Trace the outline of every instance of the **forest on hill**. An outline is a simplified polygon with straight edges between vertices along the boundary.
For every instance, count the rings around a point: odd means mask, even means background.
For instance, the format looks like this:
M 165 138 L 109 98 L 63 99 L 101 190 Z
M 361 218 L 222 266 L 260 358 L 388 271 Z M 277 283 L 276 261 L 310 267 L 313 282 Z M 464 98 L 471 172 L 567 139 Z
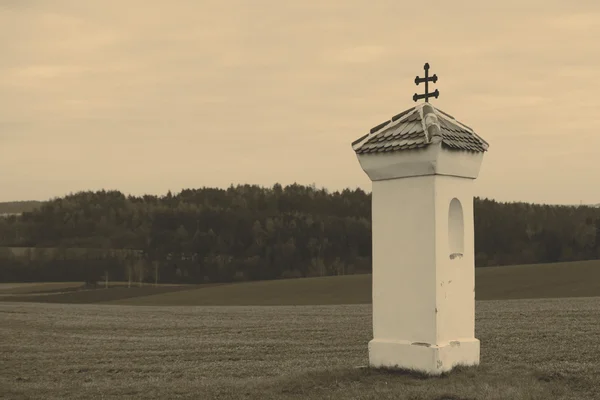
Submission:
M 73 280 L 95 278 L 106 272 L 115 280 L 128 279 L 167 282 L 219 282 L 349 274 L 371 272 L 371 195 L 360 189 L 331 192 L 311 186 L 274 184 L 271 188 L 249 185 L 230 186 L 226 189 L 207 188 L 182 190 L 179 194 L 127 196 L 117 191 L 82 192 L 44 202 L 40 207 L 24 213 L 0 218 L 0 280 Z M 476 267 L 595 259 L 600 257 L 600 209 L 592 207 L 539 205 L 524 203 L 503 203 L 477 197 L 474 201 Z M 114 249 L 140 250 L 141 259 L 116 255 Z M 15 257 L 10 248 L 36 248 L 26 257 Z M 83 256 L 67 257 L 67 249 L 92 249 Z

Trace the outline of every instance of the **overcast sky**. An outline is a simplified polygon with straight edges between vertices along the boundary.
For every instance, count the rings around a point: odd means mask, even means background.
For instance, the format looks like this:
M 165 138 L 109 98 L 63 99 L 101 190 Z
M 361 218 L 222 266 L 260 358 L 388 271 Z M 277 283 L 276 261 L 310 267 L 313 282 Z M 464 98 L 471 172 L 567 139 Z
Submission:
M 490 143 L 476 186 L 476 195 L 502 200 L 565 204 L 600 203 L 600 1 L 505 0 L 496 2 L 462 1 L 236 0 L 112 1 L 0 0 L 0 201 L 42 200 L 82 190 L 116 189 L 131 194 L 178 192 L 182 189 L 247 183 L 271 186 L 274 182 L 312 184 L 333 190 L 360 187 L 370 192 L 371 185 L 349 144 L 374 126 L 413 105 L 412 95 L 423 88 L 413 83 L 427 61 L 438 78 L 439 98 L 431 103 L 468 125 Z

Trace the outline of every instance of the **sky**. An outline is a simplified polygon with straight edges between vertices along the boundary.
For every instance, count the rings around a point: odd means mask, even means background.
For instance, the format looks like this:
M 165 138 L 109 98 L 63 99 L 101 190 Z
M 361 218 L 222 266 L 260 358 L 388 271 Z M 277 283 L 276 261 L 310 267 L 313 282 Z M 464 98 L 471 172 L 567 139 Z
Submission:
M 428 62 L 439 79 L 435 86 L 441 95 L 430 103 L 476 130 L 490 145 L 475 185 L 475 195 L 499 200 L 559 204 L 600 203 L 600 2 L 596 0 L 561 1 L 547 0 L 462 1 L 240 0 L 184 0 L 168 1 L 145 0 L 0 0 L 0 201 L 44 200 L 84 190 L 114 189 L 132 195 L 176 193 L 184 188 L 217 187 L 248 183 L 264 186 L 297 183 L 337 190 L 359 187 L 370 192 L 372 184 L 360 166 L 350 144 L 374 126 L 415 105 L 411 97 L 424 88 L 414 84 L 415 75 L 423 76 L 423 63 Z

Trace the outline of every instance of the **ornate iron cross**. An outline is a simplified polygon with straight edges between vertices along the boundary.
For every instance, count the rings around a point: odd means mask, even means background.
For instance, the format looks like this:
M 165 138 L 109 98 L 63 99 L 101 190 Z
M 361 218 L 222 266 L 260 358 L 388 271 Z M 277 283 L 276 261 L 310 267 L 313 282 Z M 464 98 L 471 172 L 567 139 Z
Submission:
M 420 99 L 425 99 L 425 102 L 428 102 L 429 97 L 434 97 L 437 99 L 439 95 L 439 92 L 437 88 L 432 94 L 428 92 L 429 87 L 428 86 L 429 82 L 433 82 L 433 83 L 437 82 L 438 78 L 436 74 L 430 77 L 428 76 L 428 72 L 430 67 L 428 63 L 425 63 L 424 67 L 425 73 L 425 77 L 423 78 L 415 77 L 415 84 L 418 85 L 423 82 L 425 83 L 425 93 L 419 95 L 415 93 L 413 99 L 415 102 Z

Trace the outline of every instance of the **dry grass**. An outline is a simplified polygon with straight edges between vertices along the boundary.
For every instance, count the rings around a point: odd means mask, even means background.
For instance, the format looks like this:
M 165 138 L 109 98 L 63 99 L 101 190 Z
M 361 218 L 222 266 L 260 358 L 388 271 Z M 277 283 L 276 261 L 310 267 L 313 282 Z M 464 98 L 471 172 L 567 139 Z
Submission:
M 67 399 L 117 398 L 169 399 L 174 398 L 205 399 L 455 399 L 598 399 L 600 384 L 596 378 L 600 373 L 600 298 L 572 298 L 574 299 L 486 301 L 477 303 L 477 336 L 482 342 L 482 365 L 477 368 L 463 369 L 442 378 L 425 378 L 421 376 L 353 368 L 367 363 L 367 343 L 371 336 L 371 314 L 369 305 L 252 307 L 145 307 L 16 303 L 0 303 L 0 394 L 10 399 Z
M 143 297 L 131 298 L 112 302 L 116 304 L 133 305 L 166 305 L 170 306 L 181 305 L 201 305 L 212 306 L 225 305 L 229 306 L 250 305 L 268 306 L 281 305 L 327 305 L 350 304 L 367 304 L 371 302 L 371 275 L 348 275 L 346 276 L 337 276 L 267 281 L 248 282 L 229 284 L 192 290 L 159 294 Z
M 591 297 L 600 296 L 600 260 L 524 265 L 483 268 L 476 268 L 476 299 L 481 300 L 525 299 L 540 298 Z

